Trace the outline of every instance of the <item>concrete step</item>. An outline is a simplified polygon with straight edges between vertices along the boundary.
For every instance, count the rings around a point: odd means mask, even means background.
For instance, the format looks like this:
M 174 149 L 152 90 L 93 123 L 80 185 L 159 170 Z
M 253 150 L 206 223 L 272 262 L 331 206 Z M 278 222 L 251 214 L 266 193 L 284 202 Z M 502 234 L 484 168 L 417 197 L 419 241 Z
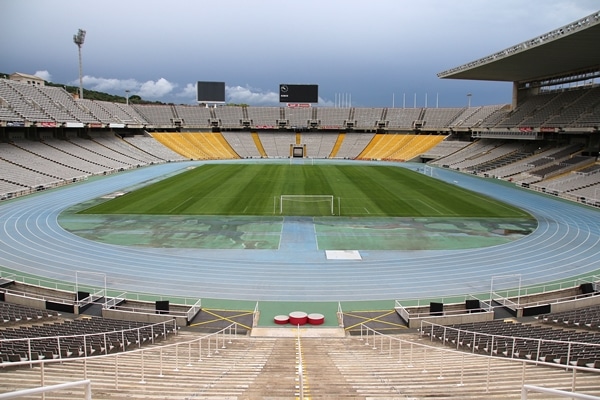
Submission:
M 522 383 L 567 390 L 571 388 L 572 372 L 533 364 L 523 368 L 522 364 L 508 359 L 474 356 L 468 353 L 452 351 L 440 346 L 423 347 L 431 343 L 417 336 L 401 335 L 401 339 L 411 339 L 400 346 L 397 341 L 386 338 L 362 340 L 358 337 L 333 338 L 303 337 L 299 341 L 293 337 L 255 338 L 247 336 L 230 337 L 192 342 L 199 334 L 186 332 L 147 348 L 141 351 L 78 359 L 70 359 L 44 365 L 43 373 L 40 367 L 0 368 L 0 392 L 10 391 L 83 379 L 92 379 L 93 400 L 130 398 L 150 400 L 211 399 L 297 399 L 302 391 L 305 398 L 358 399 L 364 400 L 422 398 L 451 399 L 519 399 Z M 577 373 L 576 390 L 587 394 L 600 395 L 600 373 Z M 46 395 L 46 399 L 81 399 L 82 390 L 72 389 Z M 300 390 L 299 365 L 300 354 L 302 358 L 303 391 Z
M 251 387 L 250 387 L 243 392 L 241 398 L 247 399 L 270 398 L 290 399 L 297 397 L 297 386 L 296 347 L 294 338 L 277 338 L 267 361 Z

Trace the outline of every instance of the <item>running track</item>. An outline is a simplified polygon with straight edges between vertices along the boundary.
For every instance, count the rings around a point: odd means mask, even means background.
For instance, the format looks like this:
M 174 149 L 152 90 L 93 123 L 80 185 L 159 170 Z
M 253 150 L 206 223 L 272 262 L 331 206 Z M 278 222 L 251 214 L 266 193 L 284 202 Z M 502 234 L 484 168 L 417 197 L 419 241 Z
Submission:
M 538 219 L 538 229 L 530 235 L 512 243 L 483 249 L 432 251 L 361 251 L 362 261 L 327 260 L 324 251 L 303 248 L 272 250 L 217 250 L 133 248 L 99 243 L 80 238 L 62 229 L 57 222 L 61 209 L 109 193 L 169 175 L 199 162 L 165 164 L 113 175 L 5 202 L 0 205 L 0 265 L 23 272 L 74 283 L 77 271 L 102 272 L 106 274 L 108 288 L 131 292 L 144 292 L 170 296 L 261 301 L 340 301 L 426 298 L 488 292 L 493 277 L 521 274 L 522 285 L 538 284 L 600 270 L 600 211 L 450 170 L 434 169 L 434 177 L 505 201 L 528 211 Z M 398 164 L 413 169 L 424 165 Z

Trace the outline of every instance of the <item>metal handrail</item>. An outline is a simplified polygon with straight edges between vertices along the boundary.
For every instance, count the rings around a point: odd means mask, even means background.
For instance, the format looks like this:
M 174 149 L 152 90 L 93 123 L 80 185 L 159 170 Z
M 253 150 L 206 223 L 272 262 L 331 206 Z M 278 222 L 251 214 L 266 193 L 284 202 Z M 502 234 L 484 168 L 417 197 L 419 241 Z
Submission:
M 21 342 L 26 343 L 27 350 L 27 359 L 26 363 L 30 363 L 37 360 L 32 360 L 33 346 L 33 342 L 55 340 L 58 351 L 58 360 L 64 359 L 62 349 L 68 341 L 72 340 L 83 339 L 83 355 L 77 358 L 94 356 L 88 353 L 88 344 L 92 343 L 92 337 L 98 337 L 104 345 L 107 353 L 109 346 L 107 335 L 115 336 L 121 339 L 123 344 L 123 351 L 126 350 L 125 339 L 126 333 L 135 333 L 138 338 L 140 337 L 140 331 L 150 328 L 152 333 L 152 342 L 154 342 L 155 332 L 162 332 L 166 338 L 167 325 L 173 325 L 173 331 L 176 332 L 177 328 L 176 320 L 171 320 L 143 326 L 135 328 L 78 335 L 46 336 L 40 337 L 5 339 L 0 339 L 0 347 L 5 346 L 10 343 L 17 343 Z M 15 362 L 0 364 L 0 367 L 18 364 Z M 138 340 L 138 347 L 141 347 L 141 340 Z
M 415 349 L 421 349 L 423 353 L 420 357 L 422 357 L 424 363 L 431 359 L 431 365 L 436 365 L 439 369 L 441 378 L 444 367 L 444 361 L 447 357 L 443 354 L 461 355 L 461 361 L 460 385 L 462 386 L 464 377 L 462 373 L 466 359 L 476 357 L 490 360 L 495 359 L 499 361 L 510 362 L 523 365 L 523 372 L 526 365 L 539 365 L 571 371 L 571 386 L 575 391 L 576 383 L 576 372 L 586 372 L 600 375 L 600 371 L 596 368 L 559 364 L 537 360 L 533 360 L 516 358 L 506 358 L 474 353 L 469 353 L 451 348 L 429 345 L 392 336 L 381 333 L 361 323 L 360 340 L 365 342 L 366 345 L 372 344 L 372 349 L 377 349 L 388 358 L 392 355 L 392 343 L 397 343 L 398 347 L 398 358 L 407 362 L 409 367 L 412 367 L 416 361 L 414 353 Z M 486 374 L 486 392 L 489 391 L 490 380 L 490 376 L 493 372 L 488 367 Z M 385 346 L 384 341 L 387 341 L 387 352 L 384 352 Z M 375 344 L 379 341 L 379 347 Z M 436 357 L 431 355 L 436 353 Z M 524 373 L 522 378 L 525 379 Z
M 566 397 L 570 399 L 591 400 L 600 400 L 600 397 L 579 393 L 547 388 L 538 386 L 530 385 L 523 385 L 521 396 L 521 400 L 527 400 L 528 396 L 527 395 L 528 392 L 533 392 L 550 394 L 556 396 Z
M 37 388 L 33 388 L 21 390 L 0 394 L 0 399 L 12 399 L 30 395 L 51 392 L 64 389 L 68 389 L 80 386 L 83 386 L 84 390 L 84 400 L 92 400 L 91 389 L 91 381 L 88 379 L 85 380 L 82 380 L 47 386 L 42 386 Z
M 597 350 L 600 350 L 600 343 L 594 343 L 549 339 L 503 335 L 493 334 L 456 328 L 442 325 L 423 320 L 420 329 L 421 335 L 423 335 L 425 331 L 424 325 L 430 325 L 433 332 L 434 326 L 444 329 L 444 337 L 446 337 L 446 330 L 456 331 L 460 335 L 461 331 L 465 334 L 472 334 L 478 337 L 487 337 L 491 339 L 491 343 L 497 343 L 499 339 L 516 342 L 517 341 L 529 341 L 538 343 L 538 348 L 540 348 L 542 344 L 547 343 L 566 345 L 569 350 L 569 354 L 572 346 L 579 346 Z M 514 358 L 512 353 L 509 358 Z

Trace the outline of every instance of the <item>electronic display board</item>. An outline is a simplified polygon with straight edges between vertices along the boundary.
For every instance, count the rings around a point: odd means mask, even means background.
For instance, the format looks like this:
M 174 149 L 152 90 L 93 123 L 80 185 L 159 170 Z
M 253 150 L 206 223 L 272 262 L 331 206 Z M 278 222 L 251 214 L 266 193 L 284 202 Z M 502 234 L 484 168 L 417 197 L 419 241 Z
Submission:
M 283 103 L 318 103 L 318 85 L 314 84 L 280 84 L 279 89 L 279 101 Z
M 219 82 L 197 81 L 197 103 L 225 103 L 225 82 Z

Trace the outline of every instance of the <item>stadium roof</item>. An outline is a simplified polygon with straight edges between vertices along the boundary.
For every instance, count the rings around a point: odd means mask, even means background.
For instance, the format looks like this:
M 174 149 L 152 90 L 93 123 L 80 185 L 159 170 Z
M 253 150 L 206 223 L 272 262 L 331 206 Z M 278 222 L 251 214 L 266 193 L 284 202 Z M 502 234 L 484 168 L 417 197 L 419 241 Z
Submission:
M 584 74 L 600 71 L 600 54 L 598 47 L 600 40 L 600 10 L 588 16 L 529 40 L 475 61 L 439 73 L 437 77 L 452 79 L 522 82 L 538 81 L 563 76 L 578 74 Z

